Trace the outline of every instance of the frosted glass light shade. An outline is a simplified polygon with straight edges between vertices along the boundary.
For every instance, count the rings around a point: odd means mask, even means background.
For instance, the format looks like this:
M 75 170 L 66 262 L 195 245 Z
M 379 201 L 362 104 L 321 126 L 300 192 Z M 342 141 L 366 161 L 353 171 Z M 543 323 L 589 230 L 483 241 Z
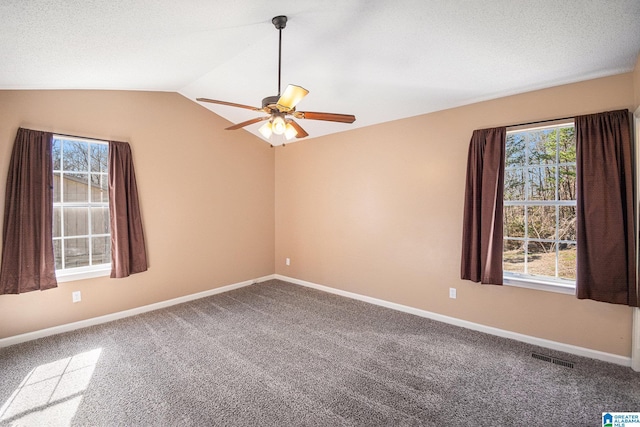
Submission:
M 271 124 L 271 130 L 277 135 L 281 135 L 285 133 L 286 128 L 286 124 L 284 120 L 281 116 L 276 116 L 273 120 Z
M 269 139 L 273 133 L 271 121 L 267 121 L 264 125 L 259 128 L 259 131 L 265 139 Z
M 291 140 L 293 138 L 297 135 L 297 130 L 290 124 L 292 123 L 287 123 L 286 126 L 285 132 L 285 136 L 287 140 Z

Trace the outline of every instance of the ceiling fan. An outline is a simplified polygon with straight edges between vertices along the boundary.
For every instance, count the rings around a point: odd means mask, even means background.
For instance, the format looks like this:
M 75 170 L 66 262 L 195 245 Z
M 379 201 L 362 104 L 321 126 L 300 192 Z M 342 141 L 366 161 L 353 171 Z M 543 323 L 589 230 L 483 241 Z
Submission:
M 229 127 L 224 130 L 236 130 L 252 124 L 267 121 L 259 130 L 266 139 L 270 139 L 272 134 L 284 135 L 287 140 L 307 137 L 308 133 L 292 118 L 328 121 L 347 123 L 353 123 L 356 119 L 354 115 L 318 112 L 296 111 L 296 105 L 310 92 L 299 86 L 289 84 L 281 95 L 281 65 L 282 31 L 286 26 L 287 16 L 277 16 L 272 19 L 272 23 L 279 32 L 278 86 L 278 95 L 265 97 L 262 101 L 262 108 L 229 102 L 204 98 L 196 98 L 197 101 L 237 107 L 266 113 L 267 115 L 242 122 Z

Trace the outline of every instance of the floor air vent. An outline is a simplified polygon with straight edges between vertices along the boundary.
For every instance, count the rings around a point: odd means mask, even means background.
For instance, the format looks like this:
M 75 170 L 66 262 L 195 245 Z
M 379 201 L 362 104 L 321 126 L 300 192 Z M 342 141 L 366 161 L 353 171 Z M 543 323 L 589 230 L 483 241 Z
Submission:
M 543 361 L 552 363 L 558 365 L 570 368 L 574 368 L 574 363 L 560 359 L 559 359 L 549 356 L 537 353 L 532 353 L 532 357 Z

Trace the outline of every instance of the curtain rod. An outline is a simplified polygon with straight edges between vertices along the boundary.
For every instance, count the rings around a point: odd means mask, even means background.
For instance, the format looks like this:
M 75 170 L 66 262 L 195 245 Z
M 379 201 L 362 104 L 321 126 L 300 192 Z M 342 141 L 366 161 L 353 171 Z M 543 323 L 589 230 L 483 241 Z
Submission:
M 567 120 L 571 119 L 575 119 L 575 116 L 570 116 L 568 117 L 556 118 L 552 119 L 542 120 L 530 122 L 515 124 L 513 124 L 505 126 L 506 128 L 515 127 L 525 126 L 539 124 L 557 121 Z
M 530 122 L 526 123 L 514 124 L 505 126 L 506 128 L 523 126 L 532 125 L 550 122 L 567 120 L 571 119 L 575 120 L 576 116 L 577 117 L 581 115 L 575 115 L 573 116 L 544 120 Z M 631 112 L 628 109 L 624 108 L 625 109 L 606 111 L 606 113 L 615 113 L 620 111 L 624 111 L 627 113 Z
M 105 142 L 109 143 L 109 140 L 91 137 L 74 135 L 61 133 L 57 132 L 50 132 L 54 135 L 79 139 L 88 140 L 93 140 Z

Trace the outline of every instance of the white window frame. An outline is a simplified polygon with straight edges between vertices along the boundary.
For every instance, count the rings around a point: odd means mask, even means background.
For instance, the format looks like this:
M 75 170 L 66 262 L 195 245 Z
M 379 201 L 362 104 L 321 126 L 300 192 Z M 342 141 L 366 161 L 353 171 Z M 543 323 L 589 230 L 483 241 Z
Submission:
M 519 287 L 530 289 L 547 291 L 571 295 L 575 295 L 576 289 L 576 285 L 575 280 L 530 275 L 504 271 L 503 274 L 503 285 Z M 558 188 L 556 184 L 556 201 L 533 201 L 529 200 L 519 201 L 511 201 L 503 200 L 504 206 L 523 206 L 525 215 L 525 237 L 519 238 L 504 236 L 510 240 L 529 241 L 527 230 L 528 224 L 527 218 L 529 206 L 556 206 L 556 229 L 557 231 L 559 218 L 558 212 L 559 206 L 576 206 L 576 200 L 570 201 L 558 200 Z M 574 126 L 574 120 L 561 120 L 563 121 L 550 122 L 541 126 L 524 126 L 512 127 L 507 130 L 507 135 L 527 131 L 532 131 L 565 127 L 569 125 Z M 556 169 L 556 183 L 558 179 L 559 167 L 563 166 L 574 165 L 574 163 L 559 163 L 559 150 L 556 150 L 556 161 L 554 165 Z M 572 243 L 577 245 L 576 241 L 549 239 L 533 239 L 533 241 L 555 243 Z M 525 174 L 525 194 L 529 194 L 529 181 Z M 556 244 L 556 271 L 558 260 L 558 247 Z M 528 165 L 528 160 L 523 168 L 525 172 Z M 528 158 L 528 150 L 525 150 L 525 158 Z M 505 174 L 508 169 L 505 164 Z M 527 257 L 525 257 L 525 266 L 527 261 Z
M 101 264 L 69 268 L 55 269 L 56 279 L 59 283 L 85 279 L 98 277 L 109 276 L 111 271 L 111 262 Z M 105 237 L 110 236 L 110 233 L 93 235 L 91 231 L 91 207 L 109 207 L 109 202 L 91 202 L 91 184 L 88 188 L 88 200 L 86 203 L 82 202 L 62 202 L 64 194 L 64 187 L 63 183 L 64 173 L 65 173 L 63 168 L 59 170 L 54 169 L 54 173 L 60 172 L 60 202 L 53 202 L 53 208 L 60 207 L 86 207 L 88 210 L 88 234 L 73 237 L 89 237 L 90 256 L 91 258 L 91 242 L 93 237 Z M 54 134 L 53 140 L 75 141 L 83 143 L 105 145 L 109 146 L 107 141 Z M 64 236 L 64 210 L 61 209 L 61 237 L 53 237 L 53 241 L 61 241 L 61 249 L 64 254 L 64 238 L 69 236 Z M 63 164 L 63 153 L 61 153 L 61 168 Z M 63 267 L 64 265 L 64 255 L 63 258 Z M 87 173 L 91 173 L 88 169 Z

